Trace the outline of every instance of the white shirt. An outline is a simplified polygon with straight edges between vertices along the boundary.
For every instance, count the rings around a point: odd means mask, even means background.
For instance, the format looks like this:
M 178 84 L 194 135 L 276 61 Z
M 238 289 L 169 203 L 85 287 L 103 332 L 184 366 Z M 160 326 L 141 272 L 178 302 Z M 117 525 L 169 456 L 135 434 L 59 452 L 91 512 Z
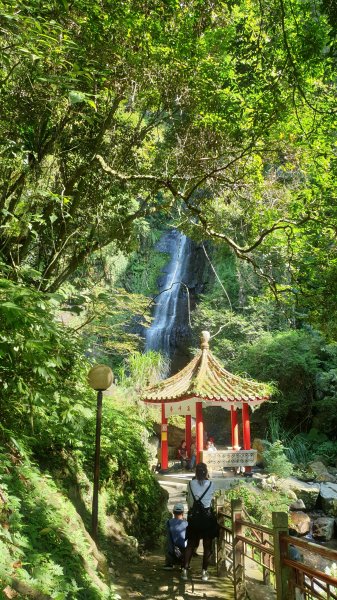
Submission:
M 196 499 L 200 498 L 207 488 L 209 488 L 204 496 L 201 501 L 205 508 L 210 507 L 212 499 L 215 489 L 214 483 L 208 480 L 204 480 L 200 482 L 196 479 L 192 479 L 189 483 L 187 487 L 188 492 L 187 495 L 187 499 L 188 509 L 192 506 L 194 501 L 191 493 L 190 486 L 191 486 L 194 495 Z M 210 482 L 211 483 L 210 488 L 209 486 Z

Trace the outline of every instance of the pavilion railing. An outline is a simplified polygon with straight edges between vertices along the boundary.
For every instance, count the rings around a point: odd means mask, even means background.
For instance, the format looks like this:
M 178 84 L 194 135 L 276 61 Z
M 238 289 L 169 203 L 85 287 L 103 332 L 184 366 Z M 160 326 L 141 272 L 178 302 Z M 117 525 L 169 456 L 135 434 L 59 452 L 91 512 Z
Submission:
M 216 548 L 216 560 L 218 575 L 230 577 L 234 584 L 235 600 L 243 600 L 249 597 L 249 589 L 254 578 L 253 564 L 259 570 L 259 583 L 266 586 L 272 596 L 279 600 L 337 600 L 337 552 L 313 543 L 288 535 L 288 513 L 274 512 L 272 516 L 272 528 L 252 522 L 241 500 L 232 500 L 230 505 L 221 494 L 216 499 L 215 505 L 218 517 L 219 529 L 219 536 Z M 311 565 L 323 560 L 332 574 Z M 296 556 L 296 560 L 290 558 Z

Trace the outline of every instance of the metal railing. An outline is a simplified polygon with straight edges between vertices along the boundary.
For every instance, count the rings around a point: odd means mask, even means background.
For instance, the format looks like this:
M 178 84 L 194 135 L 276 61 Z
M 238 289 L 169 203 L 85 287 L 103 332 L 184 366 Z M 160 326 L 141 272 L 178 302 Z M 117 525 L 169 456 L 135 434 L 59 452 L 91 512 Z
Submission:
M 260 582 L 274 590 L 277 600 L 337 600 L 337 577 L 324 571 L 322 566 L 318 568 L 314 566 L 317 561 L 325 559 L 327 566 L 337 564 L 337 552 L 313 543 L 288 535 L 288 513 L 276 512 L 272 513 L 272 524 L 271 528 L 253 522 L 245 509 L 241 500 L 232 500 L 230 504 L 226 502 L 224 496 L 218 496 L 215 505 L 218 517 L 219 529 L 219 536 L 216 548 L 216 560 L 218 575 L 225 575 L 233 579 L 235 594 L 235 600 L 243 600 L 246 596 L 246 586 L 247 558 L 258 566 L 261 575 Z

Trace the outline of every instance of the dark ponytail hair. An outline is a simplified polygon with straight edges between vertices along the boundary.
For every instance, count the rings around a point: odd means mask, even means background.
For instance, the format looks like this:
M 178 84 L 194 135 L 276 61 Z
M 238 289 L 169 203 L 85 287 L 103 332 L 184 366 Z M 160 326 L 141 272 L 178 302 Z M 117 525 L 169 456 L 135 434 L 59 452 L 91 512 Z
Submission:
M 207 466 L 205 463 L 201 462 L 196 465 L 196 478 L 200 484 L 205 480 L 209 479 L 209 476 Z

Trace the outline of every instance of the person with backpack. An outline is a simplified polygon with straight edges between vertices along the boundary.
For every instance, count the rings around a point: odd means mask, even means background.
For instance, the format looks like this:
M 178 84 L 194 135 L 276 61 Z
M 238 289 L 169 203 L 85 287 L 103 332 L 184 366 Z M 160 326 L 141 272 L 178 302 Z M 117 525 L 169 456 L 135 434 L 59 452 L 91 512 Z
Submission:
M 181 503 L 176 503 L 173 508 L 173 518 L 168 519 L 166 526 L 167 526 L 166 535 L 166 560 L 163 568 L 166 570 L 171 570 L 174 568 L 174 564 L 184 565 L 184 556 L 186 544 L 185 535 L 188 524 L 184 516 L 184 505 Z
M 203 541 L 202 581 L 208 581 L 208 575 L 207 569 L 209 560 L 212 553 L 212 541 L 218 534 L 218 527 L 216 517 L 212 509 L 211 504 L 215 488 L 214 483 L 209 480 L 207 465 L 199 462 L 196 466 L 196 475 L 189 483 L 187 493 L 187 503 L 189 508 L 188 515 L 188 526 L 186 531 L 187 545 L 185 552 L 184 566 L 181 576 L 183 580 L 187 580 L 190 563 L 193 554 L 197 548 L 201 538 Z

